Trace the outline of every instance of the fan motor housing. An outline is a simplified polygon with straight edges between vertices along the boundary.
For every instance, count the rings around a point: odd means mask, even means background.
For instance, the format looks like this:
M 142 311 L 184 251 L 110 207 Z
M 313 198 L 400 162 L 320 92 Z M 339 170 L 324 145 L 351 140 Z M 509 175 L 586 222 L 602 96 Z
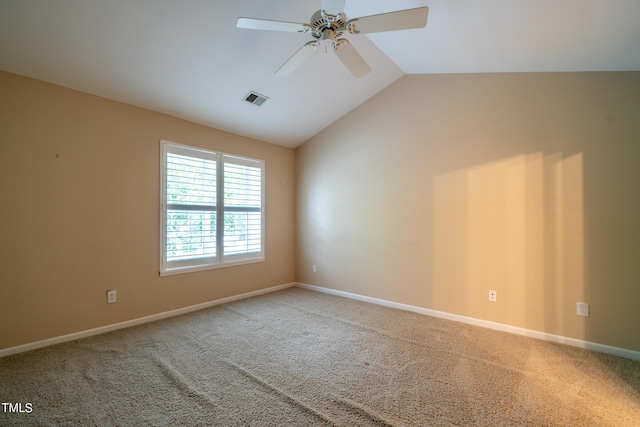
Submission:
M 313 29 L 312 34 L 315 38 L 320 39 L 340 37 L 345 29 L 345 23 L 347 22 L 345 14 L 342 12 L 337 15 L 330 15 L 321 10 L 319 10 L 311 16 L 310 24 Z M 323 36 L 324 30 L 330 30 L 334 33 L 330 36 Z

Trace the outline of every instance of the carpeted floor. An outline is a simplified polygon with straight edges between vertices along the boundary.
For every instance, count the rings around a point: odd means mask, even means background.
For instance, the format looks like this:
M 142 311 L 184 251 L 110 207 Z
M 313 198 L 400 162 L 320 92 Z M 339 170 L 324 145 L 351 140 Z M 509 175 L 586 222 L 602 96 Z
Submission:
M 31 404 L 31 413 L 0 412 L 0 425 L 121 426 L 184 426 L 209 425 L 232 426 L 398 425 L 411 426 L 640 426 L 640 362 L 606 355 L 291 287 L 285 290 L 123 330 L 0 359 L 0 401 Z

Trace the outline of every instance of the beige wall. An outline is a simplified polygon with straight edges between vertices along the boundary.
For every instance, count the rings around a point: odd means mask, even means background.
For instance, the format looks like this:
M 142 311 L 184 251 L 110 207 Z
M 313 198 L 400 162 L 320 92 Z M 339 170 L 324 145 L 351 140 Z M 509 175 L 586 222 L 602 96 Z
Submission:
M 0 349 L 115 323 L 294 281 L 295 154 L 294 150 L 249 139 L 167 116 L 0 71 L 0 305 Z M 159 156 L 161 139 L 266 160 L 266 262 L 164 277 L 159 277 Z M 106 305 L 107 289 L 117 289 L 118 303 Z
M 265 143 L 0 71 L 0 325 L 0 349 L 111 324 L 298 280 L 302 282 L 418 306 L 640 351 L 640 171 L 640 73 L 495 74 L 406 76 L 295 151 Z M 267 173 L 266 262 L 161 278 L 158 274 L 159 204 L 159 139 L 264 159 Z M 575 316 L 575 301 L 588 301 L 592 315 L 587 319 Z M 118 302 L 107 306 L 105 290 L 118 290 Z M 498 290 L 498 303 L 487 302 L 487 289 Z M 297 217 L 297 251 L 293 228 Z
M 640 79 L 640 72 L 624 73 L 483 74 L 479 75 L 414 75 L 406 76 L 297 149 L 297 280 L 305 283 L 633 350 L 640 350 Z M 576 316 L 576 301 L 590 303 L 591 317 Z M 498 303 L 488 303 L 488 289 L 498 290 Z

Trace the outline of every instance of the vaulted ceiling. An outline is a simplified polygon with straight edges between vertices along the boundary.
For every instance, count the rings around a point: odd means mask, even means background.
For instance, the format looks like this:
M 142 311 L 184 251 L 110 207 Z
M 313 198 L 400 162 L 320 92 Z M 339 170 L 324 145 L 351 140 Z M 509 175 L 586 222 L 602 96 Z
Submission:
M 356 80 L 332 52 L 317 51 L 288 78 L 274 76 L 274 72 L 311 37 L 305 34 L 236 29 L 239 16 L 305 23 L 320 6 L 322 0 L 0 0 L 0 69 L 179 117 L 234 133 L 285 146 L 296 147 L 407 73 L 444 73 L 608 71 L 640 70 L 640 0 L 346 0 L 345 14 L 350 18 L 425 6 L 430 7 L 427 28 L 363 35 L 347 36 L 374 71 Z M 270 98 L 260 107 L 243 101 L 251 90 Z

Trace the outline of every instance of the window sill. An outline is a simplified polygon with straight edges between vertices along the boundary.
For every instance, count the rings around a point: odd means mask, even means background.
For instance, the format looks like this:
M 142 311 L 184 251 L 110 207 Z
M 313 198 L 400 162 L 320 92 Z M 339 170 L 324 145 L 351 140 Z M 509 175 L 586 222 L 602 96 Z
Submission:
M 225 262 L 221 263 L 204 264 L 198 265 L 178 267 L 170 267 L 160 270 L 160 276 L 166 276 L 186 273 L 209 270 L 255 263 L 264 262 L 265 260 L 264 256 L 257 258 L 248 258 L 233 260 L 229 260 Z

